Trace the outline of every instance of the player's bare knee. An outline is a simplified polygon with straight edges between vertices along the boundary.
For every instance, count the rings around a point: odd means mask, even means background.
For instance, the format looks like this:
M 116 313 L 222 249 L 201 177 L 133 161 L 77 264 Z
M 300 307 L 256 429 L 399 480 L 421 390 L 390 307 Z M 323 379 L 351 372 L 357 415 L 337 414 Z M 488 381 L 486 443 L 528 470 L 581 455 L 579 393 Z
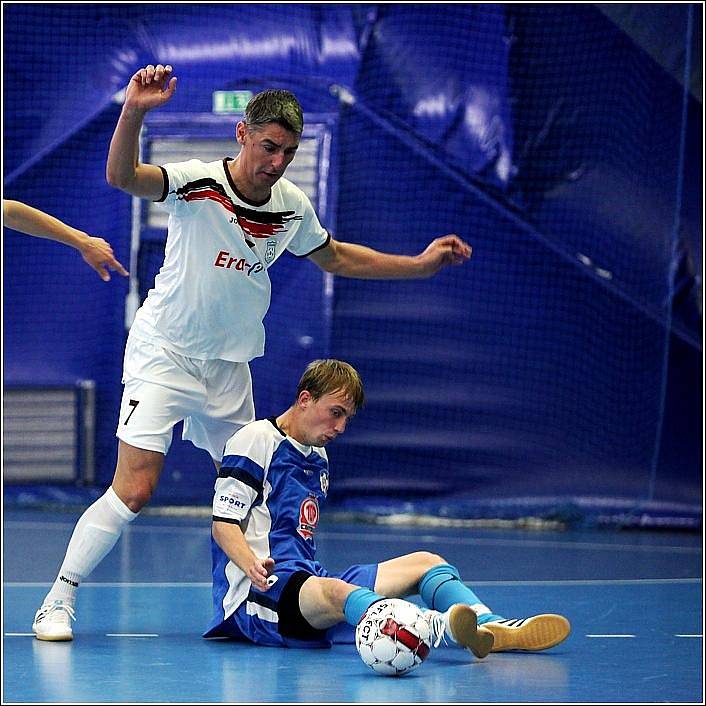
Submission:
M 342 613 L 345 602 L 353 587 L 340 579 L 334 578 L 319 578 L 320 584 L 321 598 L 324 605 L 333 613 Z
M 441 556 L 432 552 L 426 551 L 418 551 L 412 555 L 416 560 L 421 569 L 428 570 L 436 566 L 447 563 L 445 559 Z
M 288 623 L 282 634 L 296 636 L 291 630 L 297 631 L 302 627 L 302 623 L 293 613 L 291 606 L 289 611 L 284 610 L 286 602 L 297 601 L 297 608 L 296 612 L 308 625 L 317 630 L 325 629 L 344 619 L 343 608 L 346 599 L 352 587 L 339 579 L 311 576 L 302 581 L 295 575 L 287 585 L 280 601 L 280 616 L 284 615 Z M 289 591 L 291 583 L 294 589 Z
M 118 462 L 113 483 L 113 489 L 124 504 L 133 512 L 139 512 L 149 501 L 157 485 L 160 476 L 164 458 L 163 454 L 135 448 L 121 442 L 119 450 Z
M 123 503 L 133 512 L 139 512 L 149 501 L 155 489 L 157 476 L 147 470 L 139 468 L 133 467 L 128 471 L 124 470 L 116 475 L 112 484 L 115 492 Z
M 139 512 L 149 501 L 153 492 L 153 487 L 148 483 L 143 482 L 128 486 L 121 487 L 116 493 L 120 499 L 128 508 L 132 512 Z

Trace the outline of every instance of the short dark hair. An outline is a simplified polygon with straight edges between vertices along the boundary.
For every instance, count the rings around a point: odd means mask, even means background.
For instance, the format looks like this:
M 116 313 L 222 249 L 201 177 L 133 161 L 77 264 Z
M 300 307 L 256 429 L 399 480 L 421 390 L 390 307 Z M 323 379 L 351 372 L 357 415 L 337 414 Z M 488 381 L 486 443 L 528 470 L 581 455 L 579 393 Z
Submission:
M 301 134 L 303 130 L 304 122 L 302 108 L 294 94 L 284 89 L 268 89 L 257 94 L 250 99 L 245 110 L 245 123 L 250 128 L 254 128 L 271 123 L 278 123 L 290 131 Z
M 297 400 L 300 393 L 305 390 L 309 392 L 315 401 L 327 394 L 342 392 L 353 404 L 356 410 L 360 409 L 364 403 L 364 397 L 363 384 L 357 371 L 348 363 L 333 359 L 313 360 L 307 367 L 299 382 L 297 390 Z

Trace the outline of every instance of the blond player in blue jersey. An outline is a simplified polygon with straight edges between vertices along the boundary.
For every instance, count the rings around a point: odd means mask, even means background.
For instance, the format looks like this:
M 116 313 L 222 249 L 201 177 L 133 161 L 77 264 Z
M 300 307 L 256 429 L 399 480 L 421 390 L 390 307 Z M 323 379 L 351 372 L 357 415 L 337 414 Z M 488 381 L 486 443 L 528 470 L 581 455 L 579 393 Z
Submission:
M 310 260 L 326 272 L 353 278 L 404 279 L 429 277 L 448 265 L 462 265 L 471 255 L 471 247 L 454 233 L 434 239 L 423 252 L 414 256 L 385 254 L 361 245 L 338 242 L 322 227 L 306 195 L 283 175 L 296 154 L 303 128 L 303 114 L 295 95 L 283 90 L 267 90 L 253 97 L 234 133 L 240 148 L 239 156 L 207 163 L 197 160 L 159 166 L 138 161 L 138 139 L 146 113 L 173 98 L 177 83 L 171 67 L 158 64 L 139 69 L 131 78 L 109 150 L 106 172 L 109 183 L 129 194 L 163 204 L 169 215 L 165 260 L 145 301 L 137 313 L 126 344 L 123 374 L 124 390 L 118 424 L 118 458 L 112 485 L 78 520 L 56 580 L 35 616 L 33 631 L 40 640 L 71 640 L 76 595 L 79 584 L 98 565 L 149 500 L 158 483 L 175 424 L 184 420 L 183 437 L 209 453 L 218 468 L 226 440 L 255 417 L 248 361 L 264 353 L 264 318 L 270 303 L 269 269 L 285 250 Z
M 214 491 L 212 538 L 214 617 L 204 637 L 229 637 L 264 645 L 294 647 L 324 647 L 336 642 L 353 642 L 353 629 L 369 606 L 384 597 L 421 596 L 436 646 L 446 637 L 482 659 L 491 651 L 544 650 L 561 643 L 571 631 L 568 619 L 554 613 L 508 620 L 492 612 L 461 579 L 458 570 L 437 553 L 419 551 L 376 564 L 354 565 L 337 574 L 329 573 L 317 560 L 315 535 L 321 511 L 336 473 L 331 473 L 324 447 L 345 431 L 348 422 L 365 401 L 362 382 L 354 367 L 340 360 L 319 360 L 311 362 L 300 379 L 293 405 L 279 416 L 248 424 L 229 438 Z

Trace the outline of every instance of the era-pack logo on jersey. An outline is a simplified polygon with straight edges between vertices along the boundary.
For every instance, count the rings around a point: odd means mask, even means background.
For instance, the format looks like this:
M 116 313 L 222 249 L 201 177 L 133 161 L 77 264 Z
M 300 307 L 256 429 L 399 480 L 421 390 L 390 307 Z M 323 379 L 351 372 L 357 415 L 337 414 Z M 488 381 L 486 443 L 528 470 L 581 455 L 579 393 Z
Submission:
M 312 540 L 314 532 L 318 524 L 319 518 L 319 506 L 316 496 L 310 495 L 300 504 L 299 519 L 299 525 L 297 529 L 298 534 L 306 540 Z
M 327 470 L 322 470 L 320 474 L 320 486 L 323 493 L 326 497 L 329 487 L 329 474 Z
M 265 269 L 260 261 L 250 264 L 245 258 L 231 256 L 228 251 L 219 251 L 213 264 L 216 267 L 238 271 L 245 272 L 248 277 Z

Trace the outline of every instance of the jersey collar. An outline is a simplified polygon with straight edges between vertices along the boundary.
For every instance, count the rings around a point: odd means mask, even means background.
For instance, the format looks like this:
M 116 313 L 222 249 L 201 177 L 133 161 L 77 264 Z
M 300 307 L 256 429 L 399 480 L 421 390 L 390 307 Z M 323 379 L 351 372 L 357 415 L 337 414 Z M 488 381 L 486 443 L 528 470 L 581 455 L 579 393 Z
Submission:
M 308 457 L 313 451 L 314 447 L 302 444 L 292 437 L 288 436 L 277 424 L 275 415 L 266 419 L 276 428 L 278 432 L 290 442 L 304 457 Z
M 238 189 L 233 180 L 227 163 L 235 160 L 230 157 L 225 157 L 222 163 L 226 178 L 229 185 L 239 199 L 249 205 L 256 207 L 260 207 L 265 205 L 271 200 L 271 190 L 269 196 L 264 201 L 253 201 L 244 196 Z

